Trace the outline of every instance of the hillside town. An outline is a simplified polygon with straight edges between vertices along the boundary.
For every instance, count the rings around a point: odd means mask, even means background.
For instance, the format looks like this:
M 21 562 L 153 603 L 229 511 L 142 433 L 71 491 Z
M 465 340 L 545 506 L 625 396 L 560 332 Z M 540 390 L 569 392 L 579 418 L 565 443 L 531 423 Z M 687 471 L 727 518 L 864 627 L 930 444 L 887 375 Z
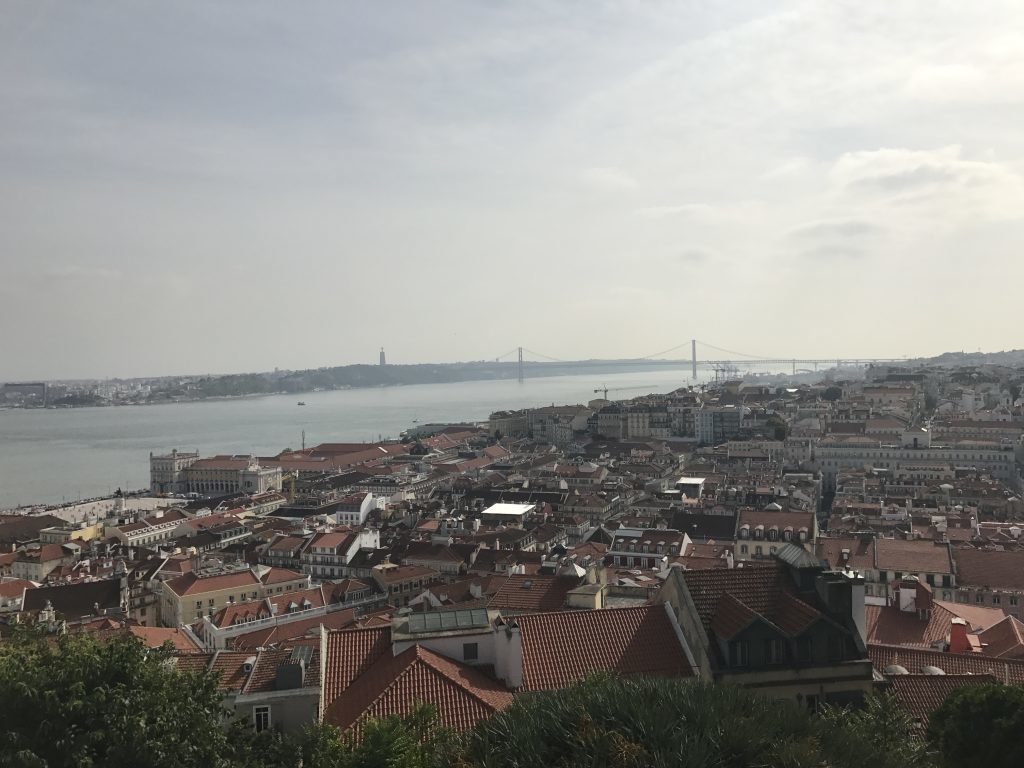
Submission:
M 182 449 L 151 456 L 149 491 L 0 516 L 0 636 L 27 622 L 57 633 L 136 636 L 151 649 L 171 644 L 178 667 L 214 671 L 226 704 L 258 730 L 298 731 L 318 720 L 355 733 L 371 718 L 408 712 L 419 701 L 435 706 L 442 725 L 463 731 L 529 692 L 563 689 L 598 671 L 736 684 L 809 708 L 860 703 L 872 691 L 886 690 L 921 727 L 952 690 L 982 683 L 1024 684 L 1024 504 L 1020 497 L 1024 456 L 1024 369 L 982 365 L 954 367 L 872 366 L 863 378 L 778 386 L 732 380 L 624 400 L 608 399 L 493 413 L 485 424 L 416 424 L 400 442 L 330 443 L 268 455 L 202 455 Z

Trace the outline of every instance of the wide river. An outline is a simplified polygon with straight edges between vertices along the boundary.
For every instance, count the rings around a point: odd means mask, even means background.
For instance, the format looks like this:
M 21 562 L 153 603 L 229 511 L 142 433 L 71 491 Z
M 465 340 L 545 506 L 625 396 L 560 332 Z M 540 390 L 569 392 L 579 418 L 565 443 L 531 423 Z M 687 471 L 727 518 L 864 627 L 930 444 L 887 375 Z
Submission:
M 593 390 L 607 385 L 610 399 L 624 399 L 652 392 L 665 392 L 690 383 L 687 370 L 655 370 L 650 372 L 562 376 L 524 380 L 500 380 L 343 390 L 149 406 L 38 410 L 0 409 L 0 509 L 34 503 L 57 503 L 109 494 L 117 488 L 136 489 L 148 487 L 148 453 L 173 449 L 198 450 L 204 455 L 223 453 L 273 455 L 286 448 L 299 448 L 304 430 L 308 447 L 322 442 L 357 442 L 397 436 L 416 422 L 483 421 L 492 411 L 555 404 L 584 403 L 596 397 Z

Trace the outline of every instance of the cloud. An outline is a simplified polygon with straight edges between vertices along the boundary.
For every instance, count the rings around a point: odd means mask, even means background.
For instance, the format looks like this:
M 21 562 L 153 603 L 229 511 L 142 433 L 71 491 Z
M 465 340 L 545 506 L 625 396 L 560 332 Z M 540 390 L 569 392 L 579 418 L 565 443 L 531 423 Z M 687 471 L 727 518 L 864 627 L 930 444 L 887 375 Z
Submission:
M 821 220 L 800 225 L 787 233 L 788 239 L 802 258 L 815 261 L 829 261 L 855 259 L 866 256 L 874 249 L 878 247 L 884 228 L 870 221 L 862 219 L 835 219 L 833 220 Z
M 637 208 L 633 211 L 634 215 L 644 218 L 656 219 L 674 216 L 696 216 L 710 218 L 720 212 L 713 206 L 701 203 L 686 203 L 677 205 L 654 206 Z
M 623 170 L 613 167 L 592 167 L 585 170 L 581 175 L 583 182 L 589 186 L 604 191 L 631 191 L 637 189 L 640 185 L 638 181 Z
M 102 267 L 94 267 L 75 264 L 56 264 L 46 269 L 42 274 L 45 279 L 51 281 L 98 281 L 109 282 L 121 280 L 124 276 L 121 270 Z
M 691 248 L 686 248 L 676 254 L 677 260 L 686 264 L 699 264 L 707 262 L 712 259 L 712 253 L 708 249 L 693 247 Z
M 829 174 L 831 182 L 839 194 L 847 194 L 869 203 L 898 203 L 927 208 L 930 216 L 938 216 L 947 221 L 967 218 L 1014 219 L 1024 217 L 1024 179 L 1009 167 L 993 160 L 967 159 L 959 145 L 951 145 L 932 150 L 892 148 L 844 153 L 835 163 Z
M 869 221 L 861 219 L 842 219 L 818 221 L 798 226 L 789 232 L 789 236 L 799 240 L 861 239 L 877 235 L 882 232 L 883 228 Z

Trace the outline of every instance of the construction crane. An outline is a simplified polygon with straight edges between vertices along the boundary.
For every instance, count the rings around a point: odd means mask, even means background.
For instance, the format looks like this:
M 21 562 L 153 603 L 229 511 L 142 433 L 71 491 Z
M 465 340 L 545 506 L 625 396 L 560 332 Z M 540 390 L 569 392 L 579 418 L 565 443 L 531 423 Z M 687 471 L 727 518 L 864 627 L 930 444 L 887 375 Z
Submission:
M 648 387 L 641 386 L 609 388 L 605 385 L 600 386 L 602 387 L 592 390 L 596 394 L 601 392 L 603 399 L 607 400 L 608 391 L 609 392 L 649 389 Z

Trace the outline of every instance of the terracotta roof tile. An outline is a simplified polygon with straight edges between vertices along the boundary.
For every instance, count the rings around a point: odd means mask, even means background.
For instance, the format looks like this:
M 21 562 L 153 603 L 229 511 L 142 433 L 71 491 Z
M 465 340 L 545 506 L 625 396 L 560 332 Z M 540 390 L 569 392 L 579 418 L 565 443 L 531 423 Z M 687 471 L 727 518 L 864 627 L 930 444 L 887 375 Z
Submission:
M 178 670 L 184 673 L 200 673 L 208 671 L 211 662 L 216 654 L 212 653 L 188 653 L 175 656 L 175 665 Z
M 254 650 L 258 648 L 275 646 L 305 637 L 321 626 L 329 630 L 349 628 L 355 625 L 355 609 L 345 609 L 322 615 L 275 625 L 236 636 L 231 643 L 233 650 Z
M 816 556 L 821 560 L 826 561 L 831 568 L 841 568 L 846 565 L 856 569 L 873 569 L 875 564 L 874 541 L 873 537 L 864 541 L 856 537 L 842 537 L 838 538 L 819 538 L 815 547 Z M 844 558 L 843 550 L 849 550 L 848 557 Z
M 957 583 L 962 586 L 981 587 L 993 589 L 1024 590 L 1024 550 L 1009 551 L 981 550 L 963 548 L 952 551 L 957 567 Z
M 966 686 L 990 684 L 996 681 L 994 677 L 985 674 L 977 675 L 968 674 L 950 675 L 909 674 L 911 675 L 894 675 L 888 678 L 891 694 L 908 713 L 924 727 L 927 727 L 929 717 L 946 699 L 954 691 Z
M 596 671 L 610 671 L 625 675 L 636 674 L 671 677 L 692 676 L 693 672 L 664 607 L 659 605 L 604 610 L 538 614 L 518 617 L 511 620 L 521 630 L 523 663 L 523 689 L 528 691 L 561 688 L 575 683 Z
M 294 651 L 293 646 L 285 649 L 277 649 L 263 650 L 258 653 L 257 658 L 244 690 L 245 694 L 272 691 L 276 689 L 277 672 L 280 665 L 288 663 L 292 660 Z M 312 646 L 311 656 L 304 675 L 303 687 L 319 687 L 319 643 Z
M 304 574 L 288 569 L 277 567 L 272 567 L 259 579 L 265 584 L 275 584 L 307 578 Z
M 248 673 L 245 669 L 245 664 L 255 660 L 254 655 L 243 652 L 226 651 L 222 650 L 216 652 L 209 666 L 210 671 L 218 677 L 218 687 L 224 691 L 241 691 L 247 682 Z
M 325 711 L 324 720 L 343 729 L 353 728 L 357 730 L 367 718 L 407 713 L 418 703 L 427 703 L 436 709 L 441 725 L 458 730 L 464 730 L 509 705 L 514 697 L 500 683 L 487 677 L 475 668 L 452 661 L 418 645 L 414 645 L 397 656 L 383 655 L 348 687 Z
M 1019 685 L 1024 684 L 1024 660 L 996 658 L 979 653 L 957 654 L 922 648 L 917 648 L 879 644 L 869 644 L 868 653 L 876 670 L 882 672 L 888 665 L 900 665 L 912 673 L 920 673 L 925 666 L 933 666 L 942 670 L 948 675 L 957 675 L 970 674 L 976 675 L 991 674 L 1001 683 Z
M 801 600 L 789 593 L 783 591 L 780 595 L 775 611 L 774 622 L 778 627 L 791 636 L 798 636 L 823 616 L 820 612 Z
M 880 538 L 875 540 L 875 567 L 880 570 L 891 571 L 899 571 L 912 574 L 925 573 L 952 574 L 952 562 L 948 544 L 940 543 L 924 540 L 909 540 Z
M 197 576 L 194 572 L 190 572 L 180 577 L 165 582 L 164 586 L 179 596 L 184 596 L 237 587 L 251 586 L 260 582 L 250 570 L 241 570 L 236 572 L 203 577 Z
M 391 641 L 390 620 L 386 626 L 361 629 L 349 629 L 329 632 L 327 639 L 327 651 L 322 708 L 325 712 L 336 698 L 358 677 L 385 654 L 391 655 Z
M 556 611 L 561 611 L 565 606 L 568 592 L 579 585 L 579 579 L 565 577 L 530 575 L 511 575 L 504 579 L 500 577 L 492 577 L 490 587 L 497 588 L 487 606 L 507 612 L 525 612 L 534 613 Z
M 721 594 L 718 604 L 715 609 L 711 627 L 717 637 L 724 640 L 729 640 L 759 618 L 759 614 L 751 609 L 730 593 Z
M 982 651 L 985 655 L 1002 658 L 1024 658 L 1024 623 L 1012 616 L 1006 616 L 1003 620 L 989 627 L 977 635 L 983 646 Z
M 177 652 L 193 653 L 202 650 L 184 631 L 178 628 L 148 627 L 135 625 L 127 627 L 130 633 L 141 640 L 149 648 L 161 647 L 165 642 L 170 642 Z
M 730 593 L 751 610 L 762 615 L 770 617 L 782 591 L 792 592 L 795 588 L 776 562 L 763 565 L 744 564 L 744 568 L 685 571 L 681 574 L 693 599 L 699 615 L 706 630 L 711 630 L 715 613 L 722 595 Z

